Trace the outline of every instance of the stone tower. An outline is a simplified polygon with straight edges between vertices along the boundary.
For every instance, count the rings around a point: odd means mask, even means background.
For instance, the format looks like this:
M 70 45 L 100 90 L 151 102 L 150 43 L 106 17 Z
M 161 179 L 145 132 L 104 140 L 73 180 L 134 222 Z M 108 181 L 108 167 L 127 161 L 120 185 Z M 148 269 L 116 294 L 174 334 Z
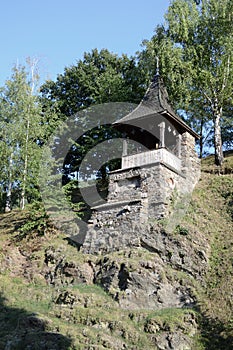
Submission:
M 135 110 L 115 123 L 115 127 L 124 134 L 123 149 L 121 169 L 109 173 L 109 191 L 107 200 L 105 204 L 92 208 L 92 215 L 83 245 L 82 250 L 87 253 L 105 253 L 127 247 L 139 247 L 144 228 L 154 221 L 166 218 L 168 221 L 174 213 L 174 203 L 178 201 L 186 207 L 186 199 L 191 193 L 200 176 L 200 165 L 195 149 L 195 140 L 199 137 L 185 122 L 176 115 L 169 103 L 167 91 L 160 76 L 156 74 L 143 99 Z M 140 146 L 136 149 L 131 147 L 130 143 L 132 139 Z

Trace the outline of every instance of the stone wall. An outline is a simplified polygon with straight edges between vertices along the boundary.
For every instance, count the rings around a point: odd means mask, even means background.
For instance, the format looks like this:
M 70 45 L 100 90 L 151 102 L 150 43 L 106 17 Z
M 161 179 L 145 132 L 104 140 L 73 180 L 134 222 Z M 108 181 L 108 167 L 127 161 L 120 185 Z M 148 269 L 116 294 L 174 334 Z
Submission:
M 119 170 L 111 173 L 110 175 L 109 182 L 109 194 L 107 200 L 110 201 L 116 201 L 129 200 L 127 201 L 137 198 L 141 198 L 141 169 L 139 168 L 133 168 L 131 169 Z
M 106 253 L 115 250 L 120 250 L 125 247 L 133 247 L 140 246 L 140 239 L 143 232 L 143 227 L 147 226 L 149 222 L 165 217 L 169 214 L 170 206 L 170 199 L 182 176 L 160 162 L 142 169 L 132 169 L 129 171 L 121 171 L 111 174 L 110 179 L 110 193 L 107 204 L 94 208 L 83 248 L 86 253 Z
M 114 250 L 118 251 L 125 247 L 134 247 L 139 246 L 140 241 L 137 227 L 140 222 L 141 201 L 133 202 L 122 203 L 114 207 L 106 205 L 99 208 L 94 209 L 92 216 L 92 221 L 89 227 L 82 250 L 87 253 L 99 254 L 100 253 L 106 253 Z
M 120 250 L 126 247 L 133 247 L 140 246 L 141 239 L 148 225 L 158 220 L 166 218 L 168 221 L 167 229 L 172 231 L 179 222 L 181 215 L 184 215 L 190 200 L 192 191 L 200 176 L 200 163 L 194 150 L 195 142 L 194 137 L 187 133 L 183 133 L 181 143 L 181 171 L 174 168 L 162 161 L 128 169 L 121 169 L 110 174 L 109 187 L 109 193 L 106 204 L 93 208 L 92 216 L 83 246 L 83 251 L 87 253 L 105 253 Z
M 185 191 L 192 193 L 190 192 L 192 192 L 200 177 L 201 170 L 200 163 L 200 158 L 199 160 L 195 149 L 195 141 L 194 137 L 187 132 L 186 132 L 182 135 L 181 148 L 182 172 L 182 173 L 185 177 L 185 181 L 184 183 L 185 187 Z

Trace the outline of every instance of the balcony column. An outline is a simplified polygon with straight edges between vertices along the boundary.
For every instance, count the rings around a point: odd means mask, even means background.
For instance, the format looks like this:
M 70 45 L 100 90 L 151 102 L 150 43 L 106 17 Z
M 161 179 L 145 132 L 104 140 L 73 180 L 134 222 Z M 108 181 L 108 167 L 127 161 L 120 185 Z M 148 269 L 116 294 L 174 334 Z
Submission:
M 127 156 L 128 152 L 128 146 L 127 141 L 125 138 L 123 141 L 123 149 L 122 154 L 123 158 L 125 156 Z
M 160 147 L 163 148 L 165 147 L 165 122 L 161 122 L 158 126 L 160 127 Z
M 182 135 L 180 134 L 176 136 L 178 137 L 176 139 L 177 143 L 177 157 L 180 158 L 181 156 L 181 145 Z

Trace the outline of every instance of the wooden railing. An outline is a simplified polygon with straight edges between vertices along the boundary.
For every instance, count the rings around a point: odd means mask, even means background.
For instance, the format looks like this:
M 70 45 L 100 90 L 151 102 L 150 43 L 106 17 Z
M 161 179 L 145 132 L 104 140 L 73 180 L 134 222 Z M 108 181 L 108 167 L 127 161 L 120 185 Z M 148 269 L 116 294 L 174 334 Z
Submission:
M 122 158 L 122 169 L 137 167 L 158 162 L 162 162 L 172 167 L 178 171 L 182 170 L 181 169 L 181 159 L 164 148 L 159 148 L 161 149 L 152 150 L 136 154 L 124 156 Z

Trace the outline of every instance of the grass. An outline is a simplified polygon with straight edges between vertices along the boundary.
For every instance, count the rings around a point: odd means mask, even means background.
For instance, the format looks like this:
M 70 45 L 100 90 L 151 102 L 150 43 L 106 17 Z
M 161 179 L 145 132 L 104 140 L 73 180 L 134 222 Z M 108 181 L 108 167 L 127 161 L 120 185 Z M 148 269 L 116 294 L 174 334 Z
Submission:
M 26 349 L 31 343 L 34 349 L 44 349 L 46 345 L 54 349 L 133 349 L 155 349 L 154 338 L 168 330 L 175 333 L 180 332 L 196 339 L 194 350 L 227 350 L 233 348 L 232 282 L 233 270 L 233 234 L 232 225 L 233 211 L 232 207 L 233 201 L 233 156 L 228 153 L 221 176 L 217 174 L 212 156 L 202 161 L 203 170 L 201 179 L 195 190 L 187 213 L 171 235 L 173 241 L 184 242 L 196 249 L 202 242 L 208 249 L 209 267 L 201 281 L 197 280 L 184 271 L 174 270 L 168 263 L 165 270 L 166 278 L 170 280 L 180 280 L 183 285 L 190 285 L 197 300 L 196 309 L 166 309 L 157 311 L 141 310 L 133 311 L 119 309 L 118 304 L 101 287 L 94 284 L 74 283 L 66 285 L 58 284 L 54 286 L 48 285 L 44 277 L 45 261 L 45 252 L 50 249 L 54 250 L 58 261 L 73 263 L 79 266 L 86 263 L 98 264 L 102 257 L 81 254 L 64 239 L 65 235 L 51 227 L 41 236 L 34 232 L 19 236 L 20 230 L 27 222 L 30 213 L 16 210 L 10 213 L 1 215 L 0 226 L 0 262 L 0 349 L 5 349 L 7 344 L 11 344 L 11 349 Z M 142 261 L 152 262 L 155 254 L 142 249 L 126 250 L 108 255 L 109 261 L 113 261 L 120 266 L 124 263 L 129 272 L 137 271 Z M 199 326 L 199 336 L 190 335 L 196 322 Z M 31 270 L 32 278 L 28 278 Z
M 203 333 L 204 345 L 206 349 L 224 350 L 233 348 L 233 304 L 232 300 L 233 270 L 233 209 L 233 156 L 230 152 L 225 160 L 222 174 L 217 175 L 213 163 L 213 157 L 209 157 L 202 162 L 203 170 L 201 180 L 197 186 L 193 194 L 192 201 L 186 216 L 180 225 L 185 228 L 190 232 L 196 232 L 197 240 L 203 232 L 210 247 L 209 256 L 209 270 L 206 272 L 205 281 L 206 286 L 199 295 L 199 301 L 200 311 L 203 316 Z
M 127 344 L 127 348 L 131 349 L 135 349 L 135 343 L 138 346 L 146 344 L 148 349 L 152 348 L 150 341 L 145 334 L 138 329 L 129 318 L 127 311 L 119 310 L 118 306 L 107 293 L 105 293 L 101 287 L 94 285 L 75 284 L 67 287 L 61 286 L 53 287 L 46 285 L 43 280 L 42 283 L 30 283 L 25 279 L 20 276 L 16 277 L 12 277 L 12 271 L 7 270 L 0 276 L 1 296 L 2 294 L 1 308 L 6 311 L 1 314 L 0 322 L 1 326 L 0 331 L 0 338 L 3 345 L 10 341 L 14 343 L 14 339 L 23 337 L 23 332 L 21 325 L 27 324 L 27 321 L 32 315 L 43 323 L 43 332 L 48 334 L 53 333 L 62 335 L 64 344 L 68 343 L 75 349 L 87 349 L 87 344 L 104 348 L 114 349 L 123 348 L 123 344 Z M 73 297 L 75 301 L 73 305 L 69 304 L 64 301 L 60 303 L 56 301 L 64 293 Z M 39 329 L 27 330 L 31 342 L 42 331 Z M 17 350 L 24 346 L 23 341 L 15 344 Z

